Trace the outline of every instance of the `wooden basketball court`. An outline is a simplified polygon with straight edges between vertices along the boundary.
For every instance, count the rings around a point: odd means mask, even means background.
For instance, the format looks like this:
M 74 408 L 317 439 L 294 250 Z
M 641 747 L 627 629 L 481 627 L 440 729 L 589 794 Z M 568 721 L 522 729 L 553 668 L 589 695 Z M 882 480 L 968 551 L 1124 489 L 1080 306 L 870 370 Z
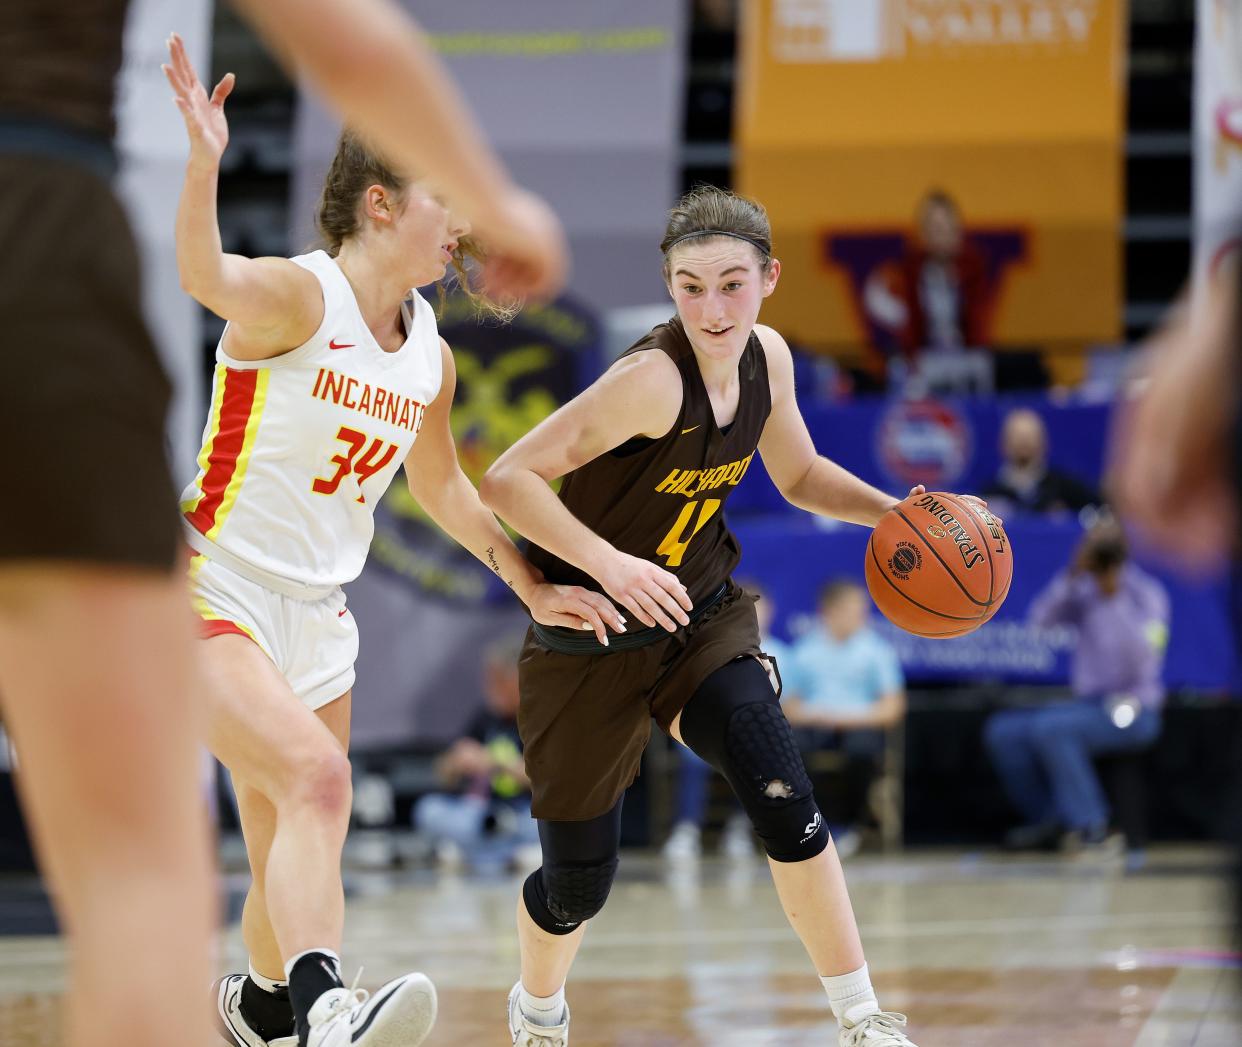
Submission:
M 1227 856 L 1208 849 L 1153 850 L 1144 868 L 1133 873 L 1056 858 L 1017 861 L 989 855 L 941 853 L 854 859 L 846 868 L 881 1003 L 911 1016 L 911 1034 L 920 1047 L 1236 1047 L 1242 1040 L 1242 968 L 1231 950 L 1223 889 Z M 836 1044 L 826 998 L 783 918 L 765 864 L 710 861 L 674 870 L 656 857 L 627 853 L 610 904 L 590 929 L 569 987 L 573 1047 L 771 1047 Z M 440 988 L 441 1018 L 428 1044 L 507 1047 L 503 1002 L 519 966 L 512 920 L 520 879 L 356 871 L 348 875 L 349 899 L 344 957 L 347 977 L 364 964 L 362 984 L 373 987 L 406 969 L 424 969 Z M 26 933 L 0 936 L 0 1047 L 56 1046 L 58 996 L 63 987 L 63 943 L 55 935 Z M 0 914 L 12 930 L 36 904 L 30 882 L 0 882 Z M 222 935 L 220 969 L 245 970 L 244 953 L 235 924 Z M 237 873 L 227 880 L 235 908 L 246 878 Z

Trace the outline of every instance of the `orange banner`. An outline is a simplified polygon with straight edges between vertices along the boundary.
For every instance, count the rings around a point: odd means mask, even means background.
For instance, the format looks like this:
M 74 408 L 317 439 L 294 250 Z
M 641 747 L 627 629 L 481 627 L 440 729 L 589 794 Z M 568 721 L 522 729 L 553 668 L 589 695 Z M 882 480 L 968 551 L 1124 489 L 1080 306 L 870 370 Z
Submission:
M 764 202 L 772 217 L 775 248 L 786 269 L 763 317 L 802 344 L 839 350 L 897 342 L 896 319 L 886 307 L 897 272 L 915 245 L 916 211 L 929 190 L 940 190 L 956 202 L 969 247 L 981 260 L 978 284 L 986 297 L 984 340 L 990 344 L 1030 346 L 1115 340 L 1121 333 L 1124 97 L 1124 5 L 1118 0 L 746 0 L 742 38 L 737 127 L 736 188 Z

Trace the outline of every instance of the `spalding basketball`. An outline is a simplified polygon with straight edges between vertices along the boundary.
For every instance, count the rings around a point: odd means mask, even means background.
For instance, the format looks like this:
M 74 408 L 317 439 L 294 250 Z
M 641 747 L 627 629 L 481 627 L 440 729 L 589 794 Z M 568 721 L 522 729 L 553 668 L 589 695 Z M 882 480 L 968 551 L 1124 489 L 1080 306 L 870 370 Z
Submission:
M 996 612 L 1008 593 L 1012 576 L 1012 554 L 1009 540 L 999 522 L 988 511 L 949 493 L 928 493 L 909 497 L 890 510 L 876 526 L 868 543 L 865 569 L 867 585 L 874 602 L 890 621 L 909 632 L 928 638 L 946 638 L 964 635 L 978 628 Z

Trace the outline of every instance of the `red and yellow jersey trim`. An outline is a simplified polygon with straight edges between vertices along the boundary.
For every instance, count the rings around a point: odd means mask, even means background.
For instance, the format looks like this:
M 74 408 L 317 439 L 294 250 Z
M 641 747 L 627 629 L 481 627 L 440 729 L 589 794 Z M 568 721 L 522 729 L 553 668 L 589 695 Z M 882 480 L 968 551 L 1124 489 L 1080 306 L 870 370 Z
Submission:
M 195 483 L 199 496 L 182 503 L 182 510 L 190 524 L 208 539 L 215 539 L 234 505 L 242 486 L 265 404 L 270 373 L 269 369 L 235 369 L 218 364 L 215 374 L 215 387 L 208 434 L 198 459 L 199 473 Z

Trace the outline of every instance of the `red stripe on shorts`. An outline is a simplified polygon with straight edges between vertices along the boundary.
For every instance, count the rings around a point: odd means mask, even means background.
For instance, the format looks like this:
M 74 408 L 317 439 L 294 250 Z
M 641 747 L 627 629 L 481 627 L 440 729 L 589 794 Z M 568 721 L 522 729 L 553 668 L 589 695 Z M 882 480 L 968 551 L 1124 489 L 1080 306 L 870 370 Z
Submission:
M 214 619 L 210 620 L 200 619 L 199 635 L 202 640 L 218 636 L 235 634 L 253 640 L 252 636 L 237 624 L 231 621 L 220 619 Z

